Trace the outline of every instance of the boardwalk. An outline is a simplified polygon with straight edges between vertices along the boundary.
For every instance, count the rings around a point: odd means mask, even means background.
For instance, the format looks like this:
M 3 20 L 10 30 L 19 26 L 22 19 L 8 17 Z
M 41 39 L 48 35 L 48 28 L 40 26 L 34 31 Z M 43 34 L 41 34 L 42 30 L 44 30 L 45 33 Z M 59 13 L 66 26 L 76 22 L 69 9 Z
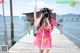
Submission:
M 80 53 L 80 48 L 79 48 L 64 35 L 65 34 L 60 35 L 60 31 L 56 28 L 52 31 L 51 35 L 52 33 L 52 39 L 53 41 L 52 42 L 53 46 L 51 50 L 50 49 L 50 53 Z M 27 34 L 20 40 L 11 48 L 9 49 L 9 53 L 39 53 L 39 49 L 33 46 L 32 42 L 33 42 L 35 37 L 33 36 L 32 31 L 30 33 L 32 34 Z

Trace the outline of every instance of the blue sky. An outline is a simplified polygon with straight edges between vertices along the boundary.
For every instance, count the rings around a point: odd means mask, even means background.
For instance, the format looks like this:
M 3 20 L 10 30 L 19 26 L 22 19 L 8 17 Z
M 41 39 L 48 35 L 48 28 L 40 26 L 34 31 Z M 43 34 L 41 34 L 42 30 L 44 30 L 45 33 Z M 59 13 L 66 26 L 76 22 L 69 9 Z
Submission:
M 73 1 L 73 0 L 37 0 L 37 10 L 41 9 L 42 7 L 47 7 L 53 9 L 54 9 L 53 12 L 56 12 L 57 14 L 67 14 L 67 13 L 75 13 L 75 14 L 80 14 L 80 3 L 77 3 L 75 6 L 75 7 L 71 7 L 70 4 L 57 4 L 56 1 Z M 35 0 L 13 0 L 13 15 L 22 15 L 22 13 L 33 12 L 34 11 L 34 2 Z M 5 1 L 4 4 L 5 4 L 5 8 L 4 9 L 5 9 L 5 15 L 10 15 L 10 5 L 9 5 L 9 0 L 4 0 Z M 2 14 L 2 6 L 0 5 L 0 14 Z M 78 0 L 78 1 L 80 1 Z M 77 0 L 76 0 L 77 1 Z

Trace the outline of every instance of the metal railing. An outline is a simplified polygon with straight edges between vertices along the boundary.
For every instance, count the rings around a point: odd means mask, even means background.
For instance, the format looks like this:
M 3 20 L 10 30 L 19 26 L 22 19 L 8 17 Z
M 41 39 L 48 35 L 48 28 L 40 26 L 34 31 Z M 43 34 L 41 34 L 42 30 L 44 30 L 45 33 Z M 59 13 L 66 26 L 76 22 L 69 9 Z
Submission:
M 57 24 L 60 24 L 60 30 L 61 32 L 59 33 L 63 33 L 63 32 L 67 34 L 67 36 L 70 36 L 75 39 L 79 41 L 80 41 L 80 39 L 75 36 L 74 36 L 68 32 L 66 30 L 62 29 L 64 25 L 67 29 L 68 26 L 69 30 L 71 28 L 80 30 L 80 28 L 69 25 L 64 24 L 60 23 Z
M 15 41 L 16 40 L 17 41 L 21 38 L 28 33 L 30 34 L 31 29 L 33 29 L 33 27 L 30 28 L 30 24 L 31 23 L 27 22 L 28 26 L 28 30 L 25 31 L 18 34 L 20 35 L 16 36 L 15 37 L 13 40 L 9 40 L 8 43 L 8 44 L 12 43 L 10 42 L 14 40 Z M 20 29 L 18 30 L 13 30 L 16 32 L 20 30 L 22 29 Z M 3 33 L 0 34 L 3 35 Z M 4 43 L 5 42 L 1 43 L 4 44 Z M 8 32 L 10 31 L 9 29 Z M 17 26 L 16 28 L 18 28 Z M 1 37 L 0 39 L 2 39 Z

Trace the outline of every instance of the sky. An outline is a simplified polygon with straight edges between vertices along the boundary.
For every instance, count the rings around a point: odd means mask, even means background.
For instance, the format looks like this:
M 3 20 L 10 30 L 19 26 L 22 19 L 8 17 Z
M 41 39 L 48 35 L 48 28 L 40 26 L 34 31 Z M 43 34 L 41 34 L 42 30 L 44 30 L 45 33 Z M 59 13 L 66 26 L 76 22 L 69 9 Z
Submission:
M 39 10 L 44 7 L 47 7 L 53 9 L 53 13 L 54 12 L 61 15 L 64 14 L 72 13 L 79 14 L 80 14 L 80 3 L 78 3 L 73 7 L 71 7 L 71 3 L 63 4 L 55 3 L 58 1 L 75 1 L 73 0 L 37 0 L 37 10 Z M 18 15 L 22 16 L 23 14 L 21 13 L 26 13 L 35 11 L 34 10 L 34 8 L 35 4 L 34 6 L 35 0 L 12 0 L 13 2 L 12 6 L 13 4 L 13 14 L 14 16 Z M 10 15 L 10 0 L 4 0 L 4 5 L 5 15 Z M 0 4 L 0 14 L 2 14 L 2 4 Z M 75 0 L 79 2 L 80 0 Z

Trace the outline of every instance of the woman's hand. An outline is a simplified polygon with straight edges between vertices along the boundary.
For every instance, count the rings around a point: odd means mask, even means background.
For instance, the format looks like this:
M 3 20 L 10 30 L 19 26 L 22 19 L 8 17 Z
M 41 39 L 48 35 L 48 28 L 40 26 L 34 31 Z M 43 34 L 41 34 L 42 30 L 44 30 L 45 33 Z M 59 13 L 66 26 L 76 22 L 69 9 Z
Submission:
M 43 16 L 43 13 L 41 13 L 40 17 L 42 20 Z
M 48 24 L 48 28 L 50 29 L 50 33 L 52 31 L 52 27 L 50 22 L 48 18 L 45 18 Z
M 49 19 L 47 18 L 45 18 L 48 23 L 49 23 Z

